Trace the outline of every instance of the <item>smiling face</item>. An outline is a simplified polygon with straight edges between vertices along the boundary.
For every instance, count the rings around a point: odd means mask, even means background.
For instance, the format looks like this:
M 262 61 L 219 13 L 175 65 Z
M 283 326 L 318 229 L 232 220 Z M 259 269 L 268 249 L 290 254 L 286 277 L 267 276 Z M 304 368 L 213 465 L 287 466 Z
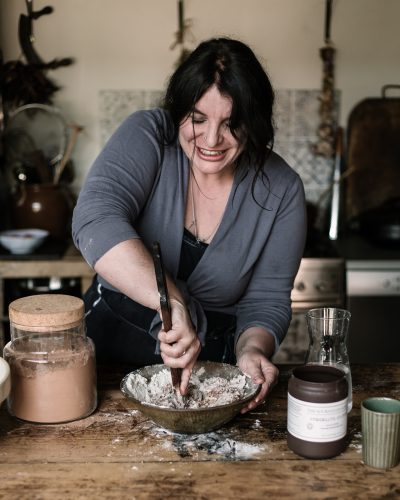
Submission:
M 218 174 L 232 169 L 235 162 L 242 150 L 240 143 L 232 134 L 229 127 L 230 118 L 232 110 L 232 102 L 230 98 L 221 94 L 214 84 L 208 90 L 195 105 L 194 112 L 189 114 L 180 124 L 179 139 L 181 146 L 188 158 L 192 160 L 193 168 L 201 174 Z

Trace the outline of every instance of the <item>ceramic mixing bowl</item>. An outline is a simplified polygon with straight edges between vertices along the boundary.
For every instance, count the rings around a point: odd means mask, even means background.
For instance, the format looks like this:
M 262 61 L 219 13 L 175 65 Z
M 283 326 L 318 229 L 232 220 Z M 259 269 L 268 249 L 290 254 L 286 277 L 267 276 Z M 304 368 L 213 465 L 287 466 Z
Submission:
M 195 434 L 209 432 L 220 427 L 234 418 L 247 403 L 257 395 L 260 390 L 260 385 L 256 385 L 248 378 L 246 382 L 244 394 L 241 399 L 228 404 L 224 404 L 219 406 L 196 408 L 168 408 L 155 406 L 144 402 L 139 390 L 129 389 L 127 382 L 128 377 L 132 374 L 139 374 L 149 381 L 153 375 L 164 369 L 166 365 L 154 365 L 142 368 L 126 375 L 121 382 L 121 389 L 123 393 L 130 401 L 133 407 L 141 412 L 159 426 L 172 431 L 180 433 Z M 204 367 L 204 373 L 203 377 L 221 377 L 231 379 L 243 373 L 235 366 L 221 363 L 211 362 L 197 362 L 195 366 L 195 370 Z

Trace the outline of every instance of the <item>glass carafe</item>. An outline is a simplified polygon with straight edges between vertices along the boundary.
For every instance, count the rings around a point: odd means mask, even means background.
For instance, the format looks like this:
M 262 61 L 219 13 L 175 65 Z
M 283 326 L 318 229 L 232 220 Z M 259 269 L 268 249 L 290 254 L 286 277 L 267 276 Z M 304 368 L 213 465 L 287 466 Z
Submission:
M 347 408 L 349 413 L 352 407 L 352 382 L 350 366 L 347 350 L 347 338 L 348 330 L 351 314 L 348 310 L 336 308 L 326 308 L 311 309 L 306 313 L 306 317 L 310 342 L 308 351 L 306 357 L 306 364 L 319 364 L 335 366 L 345 372 L 348 384 L 348 403 Z

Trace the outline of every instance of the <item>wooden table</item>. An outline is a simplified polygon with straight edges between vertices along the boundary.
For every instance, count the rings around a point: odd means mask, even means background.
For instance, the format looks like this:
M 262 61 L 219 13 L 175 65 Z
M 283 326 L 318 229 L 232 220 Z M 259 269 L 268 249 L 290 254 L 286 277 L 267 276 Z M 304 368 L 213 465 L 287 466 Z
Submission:
M 2 352 L 4 345 L 4 337 L 2 320 L 7 319 L 7 317 L 3 317 L 3 309 L 7 310 L 7 304 L 4 304 L 4 280 L 8 279 L 29 278 L 55 277 L 64 278 L 79 278 L 81 281 L 81 288 L 82 292 L 86 291 L 92 280 L 94 272 L 84 260 L 75 247 L 71 244 L 67 249 L 64 255 L 60 258 L 51 259 L 35 258 L 21 260 L 17 258 L 0 259 L 0 348 Z
M 88 418 L 67 424 L 51 425 L 37 425 L 21 422 L 9 416 L 4 404 L 0 412 L 0 498 L 9 499 L 203 499 L 266 499 L 270 498 L 323 499 L 355 499 L 400 498 L 400 465 L 388 471 L 369 468 L 362 463 L 360 420 L 360 401 L 367 397 L 384 395 L 400 399 L 400 364 L 353 367 L 354 408 L 349 416 L 348 429 L 348 445 L 345 452 L 336 458 L 327 460 L 307 460 L 296 455 L 286 447 L 286 406 L 287 382 L 291 367 L 281 367 L 280 381 L 265 404 L 251 413 L 240 416 L 219 430 L 203 435 L 183 435 L 173 434 L 158 427 L 129 406 L 129 401 L 119 392 L 119 382 L 128 369 L 111 370 L 99 368 L 100 401 L 97 411 Z

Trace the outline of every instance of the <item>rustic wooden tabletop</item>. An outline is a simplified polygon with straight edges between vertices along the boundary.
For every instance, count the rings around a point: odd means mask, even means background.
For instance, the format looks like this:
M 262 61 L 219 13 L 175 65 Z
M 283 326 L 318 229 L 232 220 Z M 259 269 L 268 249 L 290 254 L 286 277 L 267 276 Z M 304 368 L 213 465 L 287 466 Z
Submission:
M 168 499 L 231 499 L 297 498 L 315 499 L 400 498 L 400 465 L 388 471 L 369 468 L 362 463 L 361 442 L 360 401 L 369 396 L 384 396 L 400 398 L 400 364 L 352 366 L 353 384 L 353 407 L 348 420 L 348 444 L 345 452 L 331 460 L 307 460 L 296 455 L 288 449 L 286 442 L 287 383 L 290 372 L 290 367 L 281 367 L 280 380 L 265 404 L 250 413 L 243 415 L 216 431 L 199 435 L 174 434 L 157 426 L 131 407 L 129 402 L 119 390 L 119 384 L 127 369 L 99 367 L 99 408 L 88 418 L 66 424 L 40 425 L 23 422 L 10 416 L 4 402 L 0 411 L 0 499 Z

